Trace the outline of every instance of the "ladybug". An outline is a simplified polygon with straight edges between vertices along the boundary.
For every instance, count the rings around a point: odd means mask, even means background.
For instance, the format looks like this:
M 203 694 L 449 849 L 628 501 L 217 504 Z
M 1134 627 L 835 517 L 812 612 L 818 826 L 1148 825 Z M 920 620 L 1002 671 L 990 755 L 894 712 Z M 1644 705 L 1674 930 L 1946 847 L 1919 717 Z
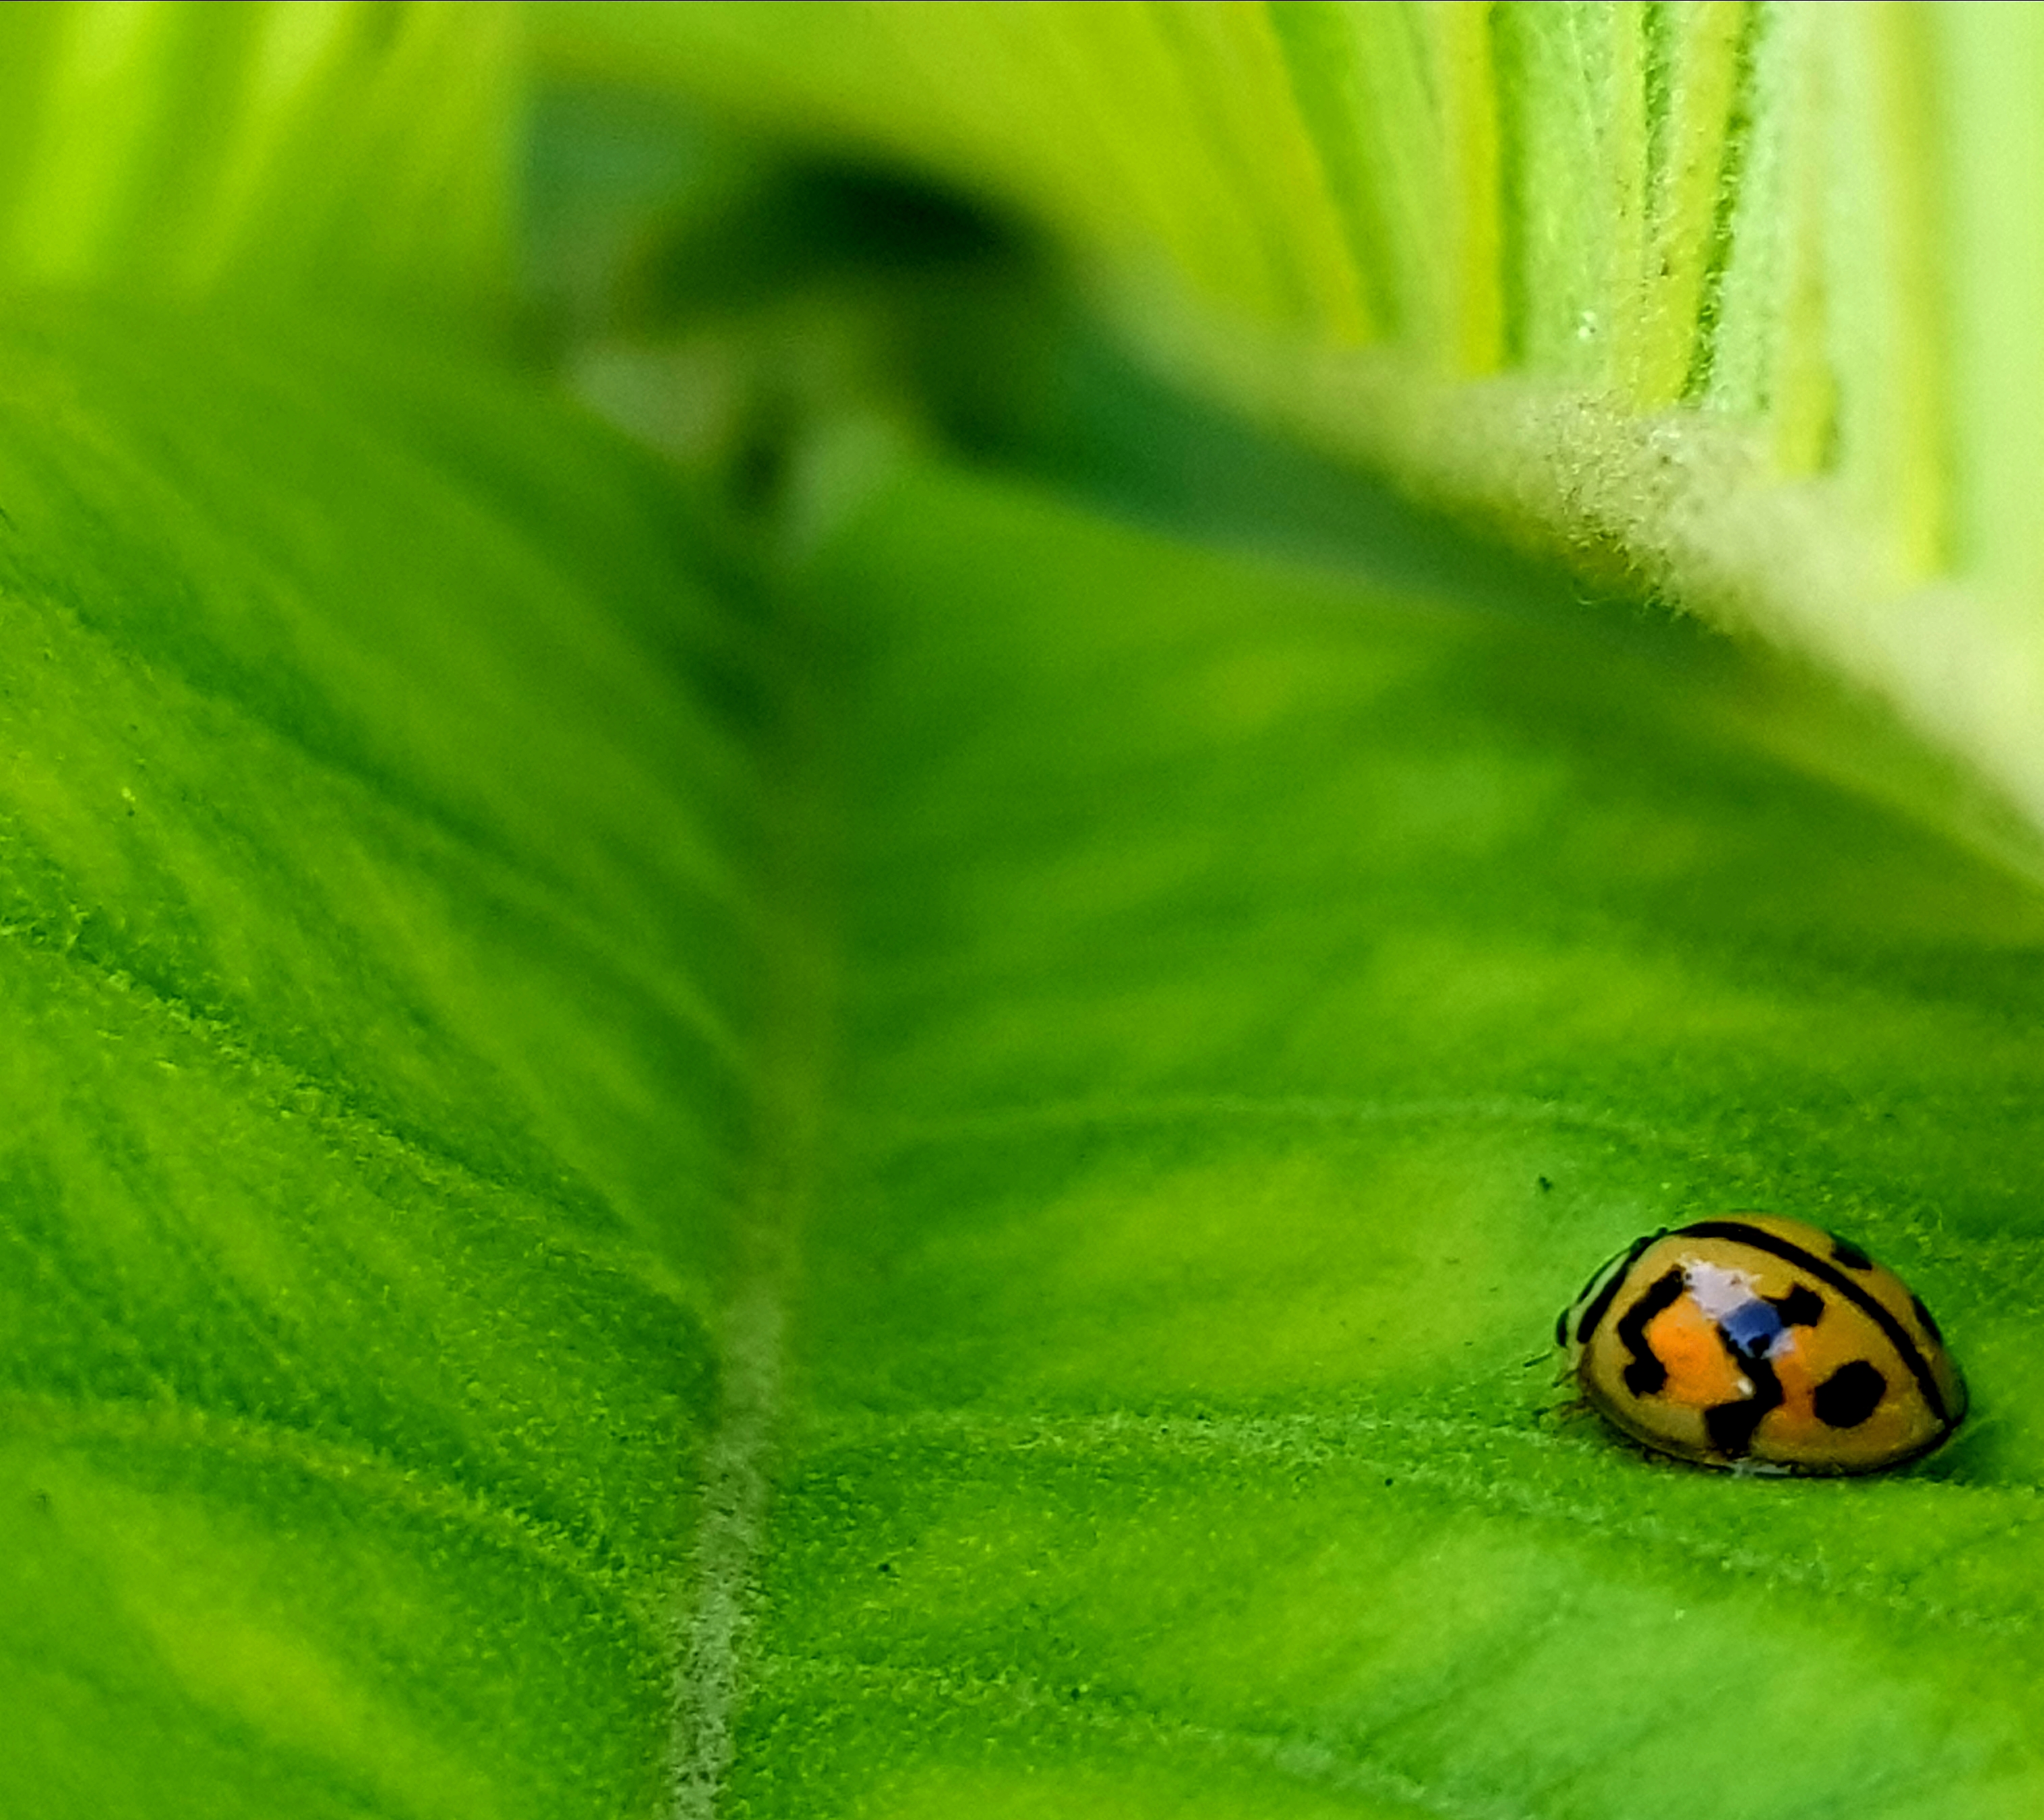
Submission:
M 1878 1472 L 1928 1453 L 1952 1434 L 1965 1413 L 1966 1391 L 1931 1313 L 1899 1279 L 1854 1245 L 1801 1222 L 1766 1213 L 1729 1213 L 1645 1236 L 1596 1274 L 1558 1322 L 1556 1336 L 1588 1402 L 1619 1429 L 1649 1449 L 1711 1468 L 1804 1476 Z

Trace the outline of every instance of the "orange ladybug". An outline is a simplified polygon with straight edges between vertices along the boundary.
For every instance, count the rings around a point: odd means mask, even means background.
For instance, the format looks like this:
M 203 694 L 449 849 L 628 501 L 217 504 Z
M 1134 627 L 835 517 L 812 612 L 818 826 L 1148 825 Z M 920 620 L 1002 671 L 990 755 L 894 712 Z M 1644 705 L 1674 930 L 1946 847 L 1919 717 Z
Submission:
M 1801 1222 L 1765 1213 L 1732 1213 L 1645 1236 L 1596 1276 L 1557 1324 L 1557 1338 L 1589 1403 L 1621 1431 L 1648 1448 L 1708 1467 L 1809 1476 L 1874 1472 L 1919 1456 L 1946 1441 L 1965 1416 L 1967 1395 L 1934 1319 L 1899 1278 L 1852 1244 Z

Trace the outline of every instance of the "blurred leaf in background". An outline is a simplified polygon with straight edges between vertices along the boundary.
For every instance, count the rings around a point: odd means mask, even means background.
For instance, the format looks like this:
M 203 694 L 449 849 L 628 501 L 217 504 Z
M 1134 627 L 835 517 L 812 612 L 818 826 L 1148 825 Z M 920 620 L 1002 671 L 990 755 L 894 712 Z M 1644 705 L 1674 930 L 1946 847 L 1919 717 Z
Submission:
M 1733 625 L 1759 626 L 1877 691 L 2044 816 L 2043 549 L 2031 506 L 2044 478 L 2035 320 L 2044 307 L 2044 11 L 1992 4 L 1405 4 L 901 6 L 709 4 L 545 5 L 536 28 L 559 66 L 684 93 L 801 144 L 893 157 L 1052 227 L 1134 341 L 1174 372 L 1335 449 L 1362 453 L 1431 496 L 1485 506 L 1519 534 L 1619 549 L 1646 578 Z
M 38 2 L 6 8 L 0 33 L 0 268 L 14 284 L 103 287 L 152 298 L 376 302 L 464 306 L 506 302 L 520 75 L 516 19 L 501 6 L 286 4 L 274 0 L 229 6 L 173 4 L 75 5 Z
M 0 15 L 0 1060 L 2 1408 L 0 1812 L 94 1815 L 2014 1816 L 2044 1806 L 2037 1418 L 2044 737 L 2035 710 L 2034 177 L 2041 29 L 2031 9 L 1752 6 L 17 6 Z M 1847 1229 L 1904 1270 L 1950 1329 L 1976 1408 L 1955 1443 L 1909 1472 L 1860 1483 L 1764 1483 L 1655 1465 L 1614 1442 L 1554 1386 L 1550 1321 L 1591 1266 L 1646 1227 L 1730 1206 L 1773 1206 Z M 1669 601 L 1778 635 L 1789 657 L 1669 618 Z

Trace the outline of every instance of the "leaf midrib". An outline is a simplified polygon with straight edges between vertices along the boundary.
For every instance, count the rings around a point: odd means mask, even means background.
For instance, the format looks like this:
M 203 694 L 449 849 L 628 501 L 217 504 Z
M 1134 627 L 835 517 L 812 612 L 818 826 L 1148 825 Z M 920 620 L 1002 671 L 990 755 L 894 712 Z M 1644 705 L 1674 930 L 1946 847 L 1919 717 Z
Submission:
M 700 1511 L 686 1600 L 673 1614 L 674 1682 L 669 1811 L 674 1820 L 715 1820 L 733 1759 L 735 1722 L 756 1664 L 747 1647 L 758 1601 L 758 1564 L 767 1543 L 773 1481 L 785 1434 L 789 1315 L 804 1229 L 818 1191 L 836 1072 L 843 935 L 837 794 L 830 780 L 843 772 L 829 760 L 843 733 L 816 673 L 799 656 L 787 657 L 778 677 L 777 715 L 762 745 L 759 837 L 755 857 L 760 914 L 754 1004 L 756 1029 L 745 1168 L 736 1202 L 716 1345 L 720 1380 L 715 1420 L 702 1455 Z M 765 646 L 786 654 L 810 650 L 813 639 L 790 591 L 777 596 Z

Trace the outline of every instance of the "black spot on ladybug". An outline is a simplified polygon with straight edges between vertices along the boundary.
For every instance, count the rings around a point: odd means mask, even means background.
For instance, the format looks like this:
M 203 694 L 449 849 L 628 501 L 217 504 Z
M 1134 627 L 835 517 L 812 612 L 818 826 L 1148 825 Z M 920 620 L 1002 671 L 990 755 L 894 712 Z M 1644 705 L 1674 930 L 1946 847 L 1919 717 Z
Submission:
M 1872 1415 L 1885 1395 L 1887 1385 L 1884 1375 L 1868 1360 L 1853 1360 L 1838 1368 L 1814 1393 L 1813 1405 L 1818 1418 L 1829 1427 L 1842 1429 L 1858 1426 Z
M 1657 1394 L 1666 1383 L 1666 1369 L 1647 1344 L 1644 1333 L 1648 1323 L 1679 1299 L 1685 1286 L 1685 1272 L 1680 1267 L 1668 1271 L 1635 1302 L 1617 1324 L 1615 1333 L 1632 1356 L 1622 1374 L 1627 1389 L 1636 1396 Z
M 1920 1298 L 1911 1295 L 1911 1307 L 1921 1326 L 1934 1342 L 1942 1345 L 1943 1337 L 1938 1323 Z
M 1773 1299 L 1772 1303 L 1784 1326 L 1815 1326 L 1822 1318 L 1825 1306 L 1823 1298 L 1804 1285 L 1798 1284 L 1785 1296 Z
M 1727 1458 L 1741 1458 L 1749 1453 L 1755 1431 L 1765 1415 L 1784 1403 L 1784 1394 L 1771 1363 L 1763 1357 L 1739 1359 L 1741 1368 L 1753 1385 L 1753 1395 L 1740 1400 L 1715 1406 L 1703 1411 L 1705 1429 L 1713 1449 Z
M 1833 1237 L 1831 1248 L 1833 1258 L 1850 1269 L 1864 1272 L 1873 1268 L 1873 1261 L 1867 1253 L 1846 1240 Z
M 1742 1401 L 1714 1406 L 1703 1413 L 1706 1431 L 1712 1451 L 1727 1458 L 1741 1458 L 1750 1451 L 1752 1437 L 1764 1412 Z

